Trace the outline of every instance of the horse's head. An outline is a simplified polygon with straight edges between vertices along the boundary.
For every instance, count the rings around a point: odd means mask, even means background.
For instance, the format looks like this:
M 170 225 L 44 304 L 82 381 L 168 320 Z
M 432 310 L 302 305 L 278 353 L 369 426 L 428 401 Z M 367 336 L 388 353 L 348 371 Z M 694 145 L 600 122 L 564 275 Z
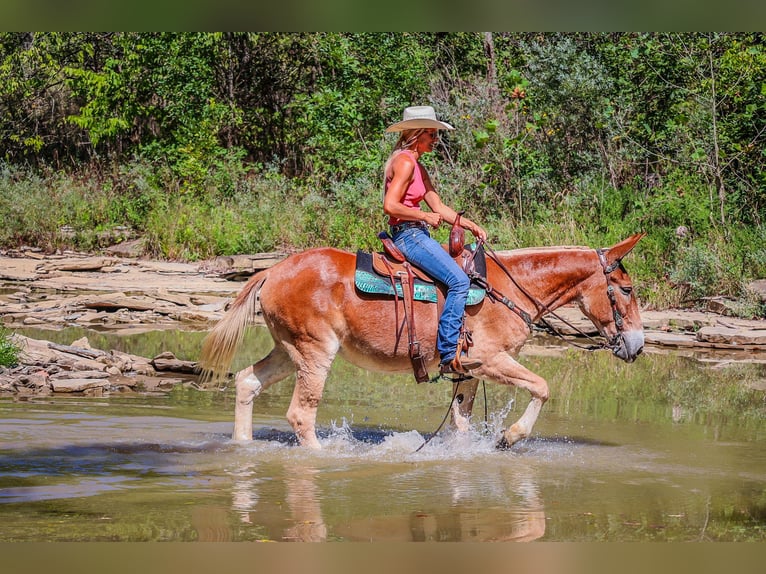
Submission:
M 616 356 L 627 362 L 632 362 L 642 352 L 644 344 L 643 326 L 630 277 L 622 264 L 622 260 L 645 234 L 640 232 L 609 248 L 596 250 L 600 266 L 581 294 L 579 301 L 581 310 L 591 320 L 608 342 L 608 346 Z

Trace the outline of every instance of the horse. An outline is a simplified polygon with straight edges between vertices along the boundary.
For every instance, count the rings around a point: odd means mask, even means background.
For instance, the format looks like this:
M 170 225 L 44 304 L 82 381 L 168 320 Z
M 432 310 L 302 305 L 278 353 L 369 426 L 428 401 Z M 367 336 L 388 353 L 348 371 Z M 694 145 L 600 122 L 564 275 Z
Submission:
M 407 347 L 394 317 L 402 317 L 401 309 L 396 313 L 393 305 L 403 305 L 401 300 L 363 293 L 355 285 L 356 254 L 329 247 L 319 247 L 294 254 L 251 277 L 203 341 L 199 364 L 202 373 L 209 381 L 225 379 L 248 324 L 260 313 L 274 341 L 274 348 L 263 358 L 235 374 L 235 404 L 233 441 L 250 441 L 253 437 L 253 401 L 267 388 L 295 373 L 295 386 L 286 416 L 301 446 L 321 449 L 316 433 L 316 416 L 328 374 L 336 354 L 362 369 L 390 373 L 413 372 Z M 603 346 L 624 362 L 633 362 L 644 348 L 644 332 L 632 283 L 622 261 L 644 234 L 639 232 L 608 248 L 600 249 L 578 246 L 524 248 L 491 254 L 486 260 L 485 288 L 495 297 L 484 297 L 480 302 L 466 307 L 465 325 L 472 334 L 471 356 L 482 360 L 482 366 L 470 372 L 471 378 L 454 383 L 456 393 L 451 405 L 451 424 L 457 431 L 468 429 L 473 402 L 480 379 L 527 390 L 532 396 L 519 420 L 502 430 L 496 442 L 497 448 L 509 448 L 530 434 L 550 391 L 546 380 L 514 360 L 530 334 L 533 323 L 562 306 L 574 302 L 607 342 Z M 412 311 L 428 368 L 437 368 L 438 358 L 435 348 L 438 319 L 436 304 L 415 300 Z

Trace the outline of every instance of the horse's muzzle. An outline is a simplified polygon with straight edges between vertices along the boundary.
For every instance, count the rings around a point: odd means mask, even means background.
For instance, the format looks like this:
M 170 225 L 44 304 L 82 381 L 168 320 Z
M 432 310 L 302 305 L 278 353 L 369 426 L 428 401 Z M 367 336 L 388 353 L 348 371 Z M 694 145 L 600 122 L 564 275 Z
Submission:
M 629 363 L 633 362 L 642 352 L 644 345 L 644 335 L 643 330 L 637 330 L 633 331 L 624 331 L 618 334 L 611 340 L 609 345 L 614 355 Z

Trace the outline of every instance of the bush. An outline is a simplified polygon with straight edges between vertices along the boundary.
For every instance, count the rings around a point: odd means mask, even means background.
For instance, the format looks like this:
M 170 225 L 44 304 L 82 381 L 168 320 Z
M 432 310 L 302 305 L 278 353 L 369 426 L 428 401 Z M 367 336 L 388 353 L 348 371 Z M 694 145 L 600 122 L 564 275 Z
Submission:
M 3 327 L 0 327 L 0 366 L 5 367 L 12 367 L 18 364 L 20 349 L 13 339 L 11 333 Z

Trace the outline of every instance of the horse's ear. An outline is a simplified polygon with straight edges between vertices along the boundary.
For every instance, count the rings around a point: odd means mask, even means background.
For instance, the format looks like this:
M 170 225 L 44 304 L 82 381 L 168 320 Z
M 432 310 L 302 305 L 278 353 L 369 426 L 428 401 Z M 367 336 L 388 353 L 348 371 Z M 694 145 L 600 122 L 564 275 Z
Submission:
M 620 261 L 630 253 L 640 239 L 646 235 L 645 231 L 640 233 L 637 233 L 631 236 L 609 248 L 605 255 L 607 264 L 609 266 L 616 262 Z

